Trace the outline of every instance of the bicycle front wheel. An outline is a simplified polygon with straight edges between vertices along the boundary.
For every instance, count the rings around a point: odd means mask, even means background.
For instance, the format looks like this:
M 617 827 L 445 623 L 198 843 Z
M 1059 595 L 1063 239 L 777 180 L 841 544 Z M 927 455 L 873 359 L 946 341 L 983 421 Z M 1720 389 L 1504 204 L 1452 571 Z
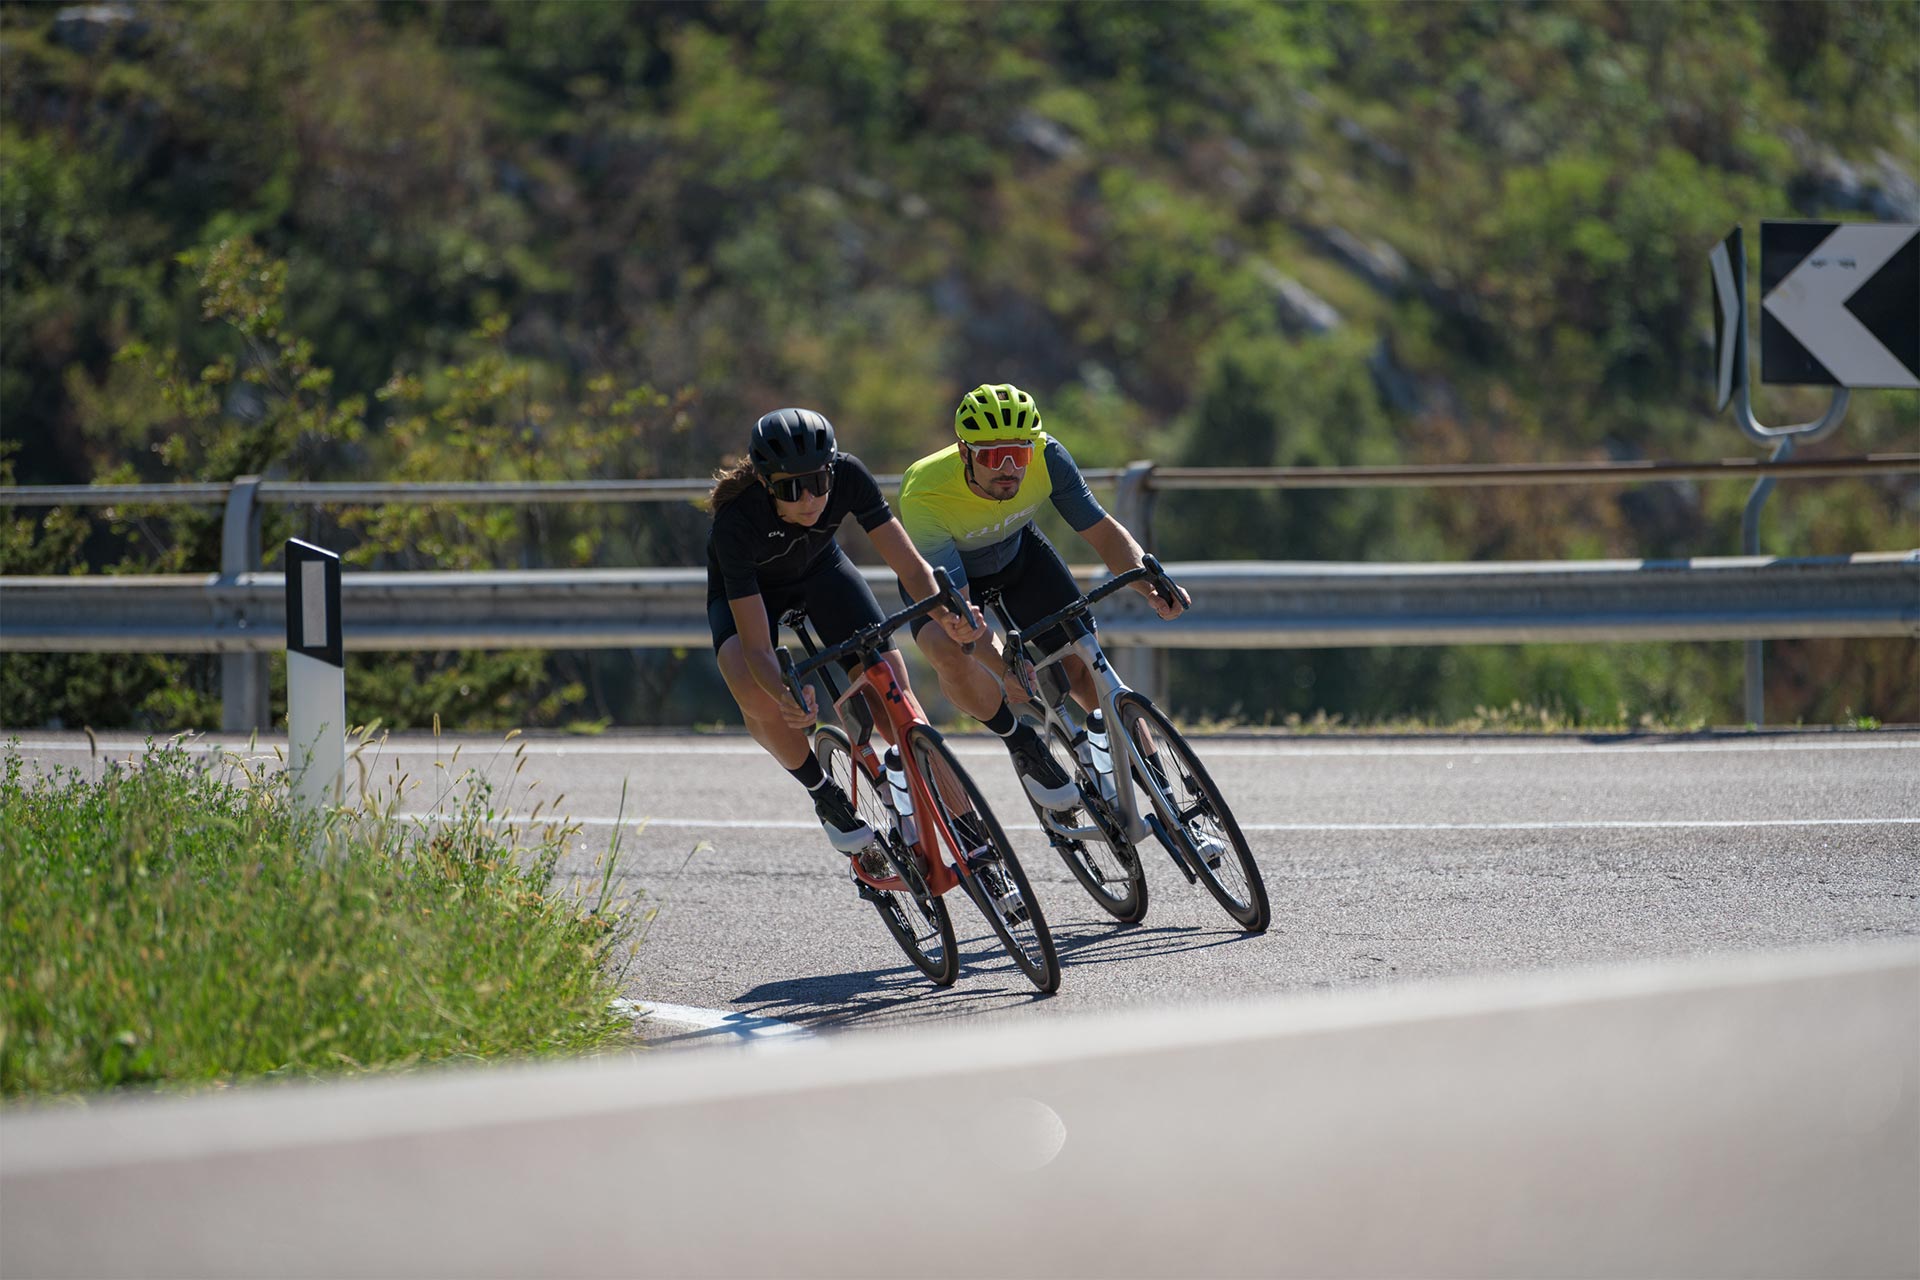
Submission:
M 933 824 L 963 870 L 963 883 L 1016 965 L 1043 994 L 1058 989 L 1061 972 L 1055 945 L 1040 905 L 1008 838 L 973 782 L 934 728 L 918 723 L 908 730 L 907 743 L 914 763 L 927 785 L 937 820 Z
M 888 840 L 890 857 L 906 888 L 889 892 L 878 891 L 856 881 L 862 896 L 872 902 L 891 936 L 915 967 L 941 987 L 952 985 L 958 975 L 958 950 L 951 918 L 943 899 L 929 891 L 914 855 L 902 844 L 892 815 L 877 790 L 884 783 L 867 772 L 854 757 L 848 736 L 836 726 L 820 726 L 814 734 L 814 751 L 825 773 L 854 799 L 861 818 Z
M 1147 761 L 1147 770 L 1133 769 L 1134 784 L 1147 794 L 1169 838 L 1180 843 L 1182 852 L 1210 892 L 1233 919 L 1249 932 L 1262 933 L 1270 924 L 1270 906 L 1261 873 L 1229 807 L 1187 741 L 1145 696 L 1131 689 L 1118 696 L 1116 707 L 1122 733 Z

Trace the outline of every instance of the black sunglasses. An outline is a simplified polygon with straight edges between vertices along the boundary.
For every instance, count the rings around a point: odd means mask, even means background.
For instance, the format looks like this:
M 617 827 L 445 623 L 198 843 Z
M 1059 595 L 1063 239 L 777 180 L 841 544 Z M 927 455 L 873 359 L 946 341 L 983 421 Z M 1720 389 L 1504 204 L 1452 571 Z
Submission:
M 806 494 L 825 495 L 830 491 L 832 483 L 831 467 L 800 475 L 770 480 L 769 484 L 775 499 L 786 502 L 798 501 Z

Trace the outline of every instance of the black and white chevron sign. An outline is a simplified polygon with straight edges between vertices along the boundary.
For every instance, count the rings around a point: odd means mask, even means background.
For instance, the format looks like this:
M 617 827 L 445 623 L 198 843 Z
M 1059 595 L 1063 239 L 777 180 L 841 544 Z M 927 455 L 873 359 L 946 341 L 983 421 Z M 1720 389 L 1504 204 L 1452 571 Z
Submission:
M 1920 388 L 1920 227 L 1912 224 L 1763 221 L 1761 231 L 1761 333 L 1762 381 L 1773 384 L 1838 386 L 1862 388 Z

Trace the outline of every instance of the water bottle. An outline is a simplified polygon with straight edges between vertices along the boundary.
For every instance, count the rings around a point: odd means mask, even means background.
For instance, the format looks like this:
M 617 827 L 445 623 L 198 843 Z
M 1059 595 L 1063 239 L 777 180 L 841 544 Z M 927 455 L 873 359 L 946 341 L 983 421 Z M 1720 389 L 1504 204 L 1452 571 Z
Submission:
M 1096 710 L 1089 714 L 1084 727 L 1074 740 L 1075 751 L 1089 777 L 1095 781 L 1103 798 L 1110 802 L 1118 798 L 1108 740 L 1101 711 Z
M 898 819 L 901 836 L 906 844 L 911 845 L 917 841 L 917 826 L 915 822 L 912 798 L 900 756 L 896 748 L 889 747 L 883 757 L 891 805 Z

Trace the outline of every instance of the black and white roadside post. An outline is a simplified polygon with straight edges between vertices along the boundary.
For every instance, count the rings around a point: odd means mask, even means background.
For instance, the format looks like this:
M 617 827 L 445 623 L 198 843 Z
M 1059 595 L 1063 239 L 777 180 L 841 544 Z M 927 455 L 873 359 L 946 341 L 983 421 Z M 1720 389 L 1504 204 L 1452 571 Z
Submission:
M 1761 332 L 1762 382 L 1777 385 L 1822 385 L 1836 388 L 1828 410 L 1816 421 L 1776 428 L 1763 426 L 1753 415 L 1748 381 L 1745 250 L 1739 227 L 1709 254 L 1716 303 L 1715 330 L 1718 411 L 1734 401 L 1736 422 L 1751 439 L 1774 446 L 1773 461 L 1789 458 L 1797 443 L 1815 443 L 1839 427 L 1854 388 L 1920 388 L 1920 225 L 1763 220 L 1761 230 Z M 1746 720 L 1764 724 L 1762 641 L 1746 641 Z M 1743 515 L 1743 552 L 1759 555 L 1759 514 L 1775 482 L 1768 476 L 1755 483 Z
M 338 555 L 294 538 L 285 543 L 285 583 L 289 748 L 288 764 L 296 800 L 308 810 L 319 812 L 338 803 L 338 786 L 344 770 L 345 732 L 344 656 L 342 631 L 340 561 Z

